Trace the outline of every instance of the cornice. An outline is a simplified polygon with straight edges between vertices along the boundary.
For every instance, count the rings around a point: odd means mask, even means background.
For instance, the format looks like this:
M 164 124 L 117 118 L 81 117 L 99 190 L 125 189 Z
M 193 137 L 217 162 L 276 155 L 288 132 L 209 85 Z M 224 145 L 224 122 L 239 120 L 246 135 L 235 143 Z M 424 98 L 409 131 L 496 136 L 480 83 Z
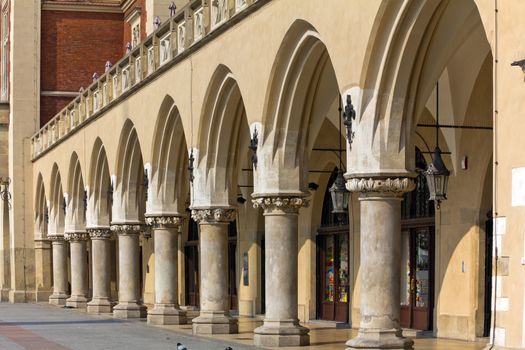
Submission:
M 54 1 L 52 2 L 44 2 L 42 5 L 42 10 L 49 11 L 59 11 L 82 12 L 87 12 L 110 13 L 117 13 L 122 14 L 123 12 L 119 4 L 114 2 L 108 3 L 101 2 L 91 3 L 83 3 L 64 1 Z

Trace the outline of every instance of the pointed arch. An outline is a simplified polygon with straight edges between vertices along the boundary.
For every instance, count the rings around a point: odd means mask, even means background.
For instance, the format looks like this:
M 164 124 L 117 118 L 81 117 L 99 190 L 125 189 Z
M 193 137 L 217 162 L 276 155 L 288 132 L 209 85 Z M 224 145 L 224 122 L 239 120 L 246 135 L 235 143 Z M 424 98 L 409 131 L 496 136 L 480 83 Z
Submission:
M 133 123 L 128 119 L 123 126 L 120 137 L 117 152 L 116 176 L 114 180 L 114 189 L 112 213 L 112 222 L 118 223 L 127 222 L 142 222 L 144 217 L 145 198 L 144 197 L 144 169 L 142 153 L 137 133 Z
M 49 203 L 49 212 L 48 235 L 63 235 L 65 226 L 64 200 L 64 196 L 61 177 L 58 166 L 55 162 L 52 168 L 51 175 Z
M 257 191 L 271 191 L 291 193 L 306 193 L 307 173 L 307 156 L 329 108 L 338 97 L 339 89 L 333 66 L 327 49 L 316 29 L 304 20 L 296 20 L 285 34 L 272 69 L 266 93 L 263 120 L 264 129 L 260 154 L 261 168 L 265 170 L 260 172 L 263 176 L 258 177 Z M 264 175 L 278 170 L 281 175 L 268 177 Z
M 111 194 L 112 192 L 108 161 L 105 148 L 100 138 L 98 136 L 94 144 L 90 162 L 89 175 L 87 186 L 87 205 L 86 226 L 91 228 L 100 227 L 109 227 L 111 220 Z
M 42 174 L 39 172 L 37 179 L 37 185 L 35 193 L 35 239 L 44 239 L 47 237 L 48 227 L 48 213 L 47 202 L 44 184 Z
M 235 199 L 237 180 L 237 169 L 240 162 L 239 155 L 239 143 L 250 138 L 250 132 L 247 122 L 245 107 L 237 81 L 229 68 L 220 64 L 216 69 L 208 86 L 204 105 L 202 111 L 198 142 L 198 149 L 199 153 L 197 159 L 198 169 L 195 181 L 198 190 L 195 191 L 194 204 L 211 204 L 229 206 L 235 204 Z M 207 199 L 198 195 L 204 196 L 209 195 Z
M 81 167 L 77 153 L 73 152 L 71 156 L 68 175 L 68 181 L 66 199 L 66 232 L 81 232 L 85 231 L 85 225 L 86 221 L 85 212 L 86 208 L 85 199 L 85 189 Z
M 184 131 L 181 119 L 180 113 L 172 97 L 168 95 L 164 99 L 161 105 L 156 123 L 155 132 L 153 139 L 153 151 L 151 169 L 150 183 L 148 187 L 148 192 L 147 211 L 148 215 L 173 214 L 180 214 L 184 212 L 185 206 L 185 202 L 189 189 L 188 174 L 187 176 L 188 158 L 187 145 Z
M 412 142 L 418 119 L 421 115 L 437 81 L 453 56 L 464 43 L 468 41 L 477 30 L 482 30 L 486 44 L 479 56 L 482 61 L 490 48 L 479 12 L 474 1 L 444 1 L 427 0 L 412 2 L 385 2 L 381 5 L 369 43 L 361 80 L 362 95 L 359 108 L 360 114 L 354 143 L 356 147 L 349 160 L 356 172 L 367 173 L 375 173 L 383 169 L 388 169 L 393 173 L 405 173 L 414 169 L 414 162 Z M 358 157 L 357 154 L 370 154 L 371 149 L 375 157 Z

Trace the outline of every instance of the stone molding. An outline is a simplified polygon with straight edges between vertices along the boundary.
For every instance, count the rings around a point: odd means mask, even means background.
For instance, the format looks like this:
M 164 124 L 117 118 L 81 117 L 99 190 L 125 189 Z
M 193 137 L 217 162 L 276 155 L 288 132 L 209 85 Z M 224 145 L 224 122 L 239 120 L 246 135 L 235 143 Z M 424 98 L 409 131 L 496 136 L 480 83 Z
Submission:
M 359 192 L 361 196 L 366 197 L 376 196 L 383 197 L 401 197 L 404 193 L 409 192 L 415 189 L 415 183 L 412 178 L 404 177 L 397 178 L 352 178 L 347 180 L 347 187 L 350 192 Z
M 64 238 L 66 241 L 73 242 L 85 241 L 88 240 L 89 236 L 87 232 L 67 232 L 65 233 L 64 234 Z
M 191 217 L 198 223 L 202 224 L 219 223 L 226 223 L 235 220 L 236 216 L 236 209 L 230 208 L 210 208 L 206 209 L 192 209 Z
M 135 235 L 140 234 L 143 230 L 143 229 L 142 225 L 138 224 L 113 224 L 110 226 L 110 230 L 118 235 Z
M 111 228 L 88 228 L 87 231 L 89 235 L 92 240 L 99 239 L 109 239 L 112 237 L 112 233 L 110 229 Z
M 308 207 L 309 203 L 309 200 L 303 197 L 299 196 L 266 196 L 264 197 L 259 197 L 252 200 L 254 208 L 262 208 L 265 214 L 277 213 L 294 214 L 298 214 L 300 207 Z
M 152 226 L 153 229 L 164 228 L 175 228 L 181 226 L 183 223 L 184 218 L 180 216 L 147 216 L 145 219 L 147 225 Z

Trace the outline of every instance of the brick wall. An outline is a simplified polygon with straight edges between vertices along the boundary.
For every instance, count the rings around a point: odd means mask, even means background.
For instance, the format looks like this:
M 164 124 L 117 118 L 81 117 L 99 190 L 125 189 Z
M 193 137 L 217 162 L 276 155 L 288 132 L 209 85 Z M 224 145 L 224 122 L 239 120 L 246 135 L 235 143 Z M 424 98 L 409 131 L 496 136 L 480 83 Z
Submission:
M 54 11 L 46 10 L 42 12 L 41 53 L 41 91 L 78 91 L 81 86 L 87 87 L 92 81 L 93 72 L 104 73 L 105 62 L 109 60 L 114 63 L 122 57 L 123 37 L 123 14 L 113 13 L 100 13 L 65 11 Z M 42 96 L 41 101 L 41 126 L 45 123 L 59 111 L 72 98 Z

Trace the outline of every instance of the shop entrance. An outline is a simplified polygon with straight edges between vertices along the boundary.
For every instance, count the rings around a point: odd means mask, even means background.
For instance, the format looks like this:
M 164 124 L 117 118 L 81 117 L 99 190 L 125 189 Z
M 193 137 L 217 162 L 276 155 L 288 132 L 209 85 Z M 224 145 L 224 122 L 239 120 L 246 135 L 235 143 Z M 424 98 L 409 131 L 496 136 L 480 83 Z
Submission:
M 419 171 L 419 175 L 415 178 L 416 189 L 405 195 L 402 207 L 401 254 L 400 264 L 401 273 L 400 294 L 401 303 L 400 308 L 400 327 L 421 330 L 432 330 L 432 314 L 434 302 L 434 261 L 435 219 L 434 202 L 428 200 L 429 194 L 425 176 L 420 172 L 427 167 L 426 162 L 420 150 L 416 148 L 416 167 Z
M 337 175 L 337 169 L 335 169 L 332 174 L 328 183 L 324 198 L 321 226 L 317 233 L 317 318 L 325 320 L 347 323 L 349 319 L 349 235 L 348 215 L 341 216 L 337 217 L 332 213 L 333 207 L 330 194 L 328 190 L 332 185 Z

